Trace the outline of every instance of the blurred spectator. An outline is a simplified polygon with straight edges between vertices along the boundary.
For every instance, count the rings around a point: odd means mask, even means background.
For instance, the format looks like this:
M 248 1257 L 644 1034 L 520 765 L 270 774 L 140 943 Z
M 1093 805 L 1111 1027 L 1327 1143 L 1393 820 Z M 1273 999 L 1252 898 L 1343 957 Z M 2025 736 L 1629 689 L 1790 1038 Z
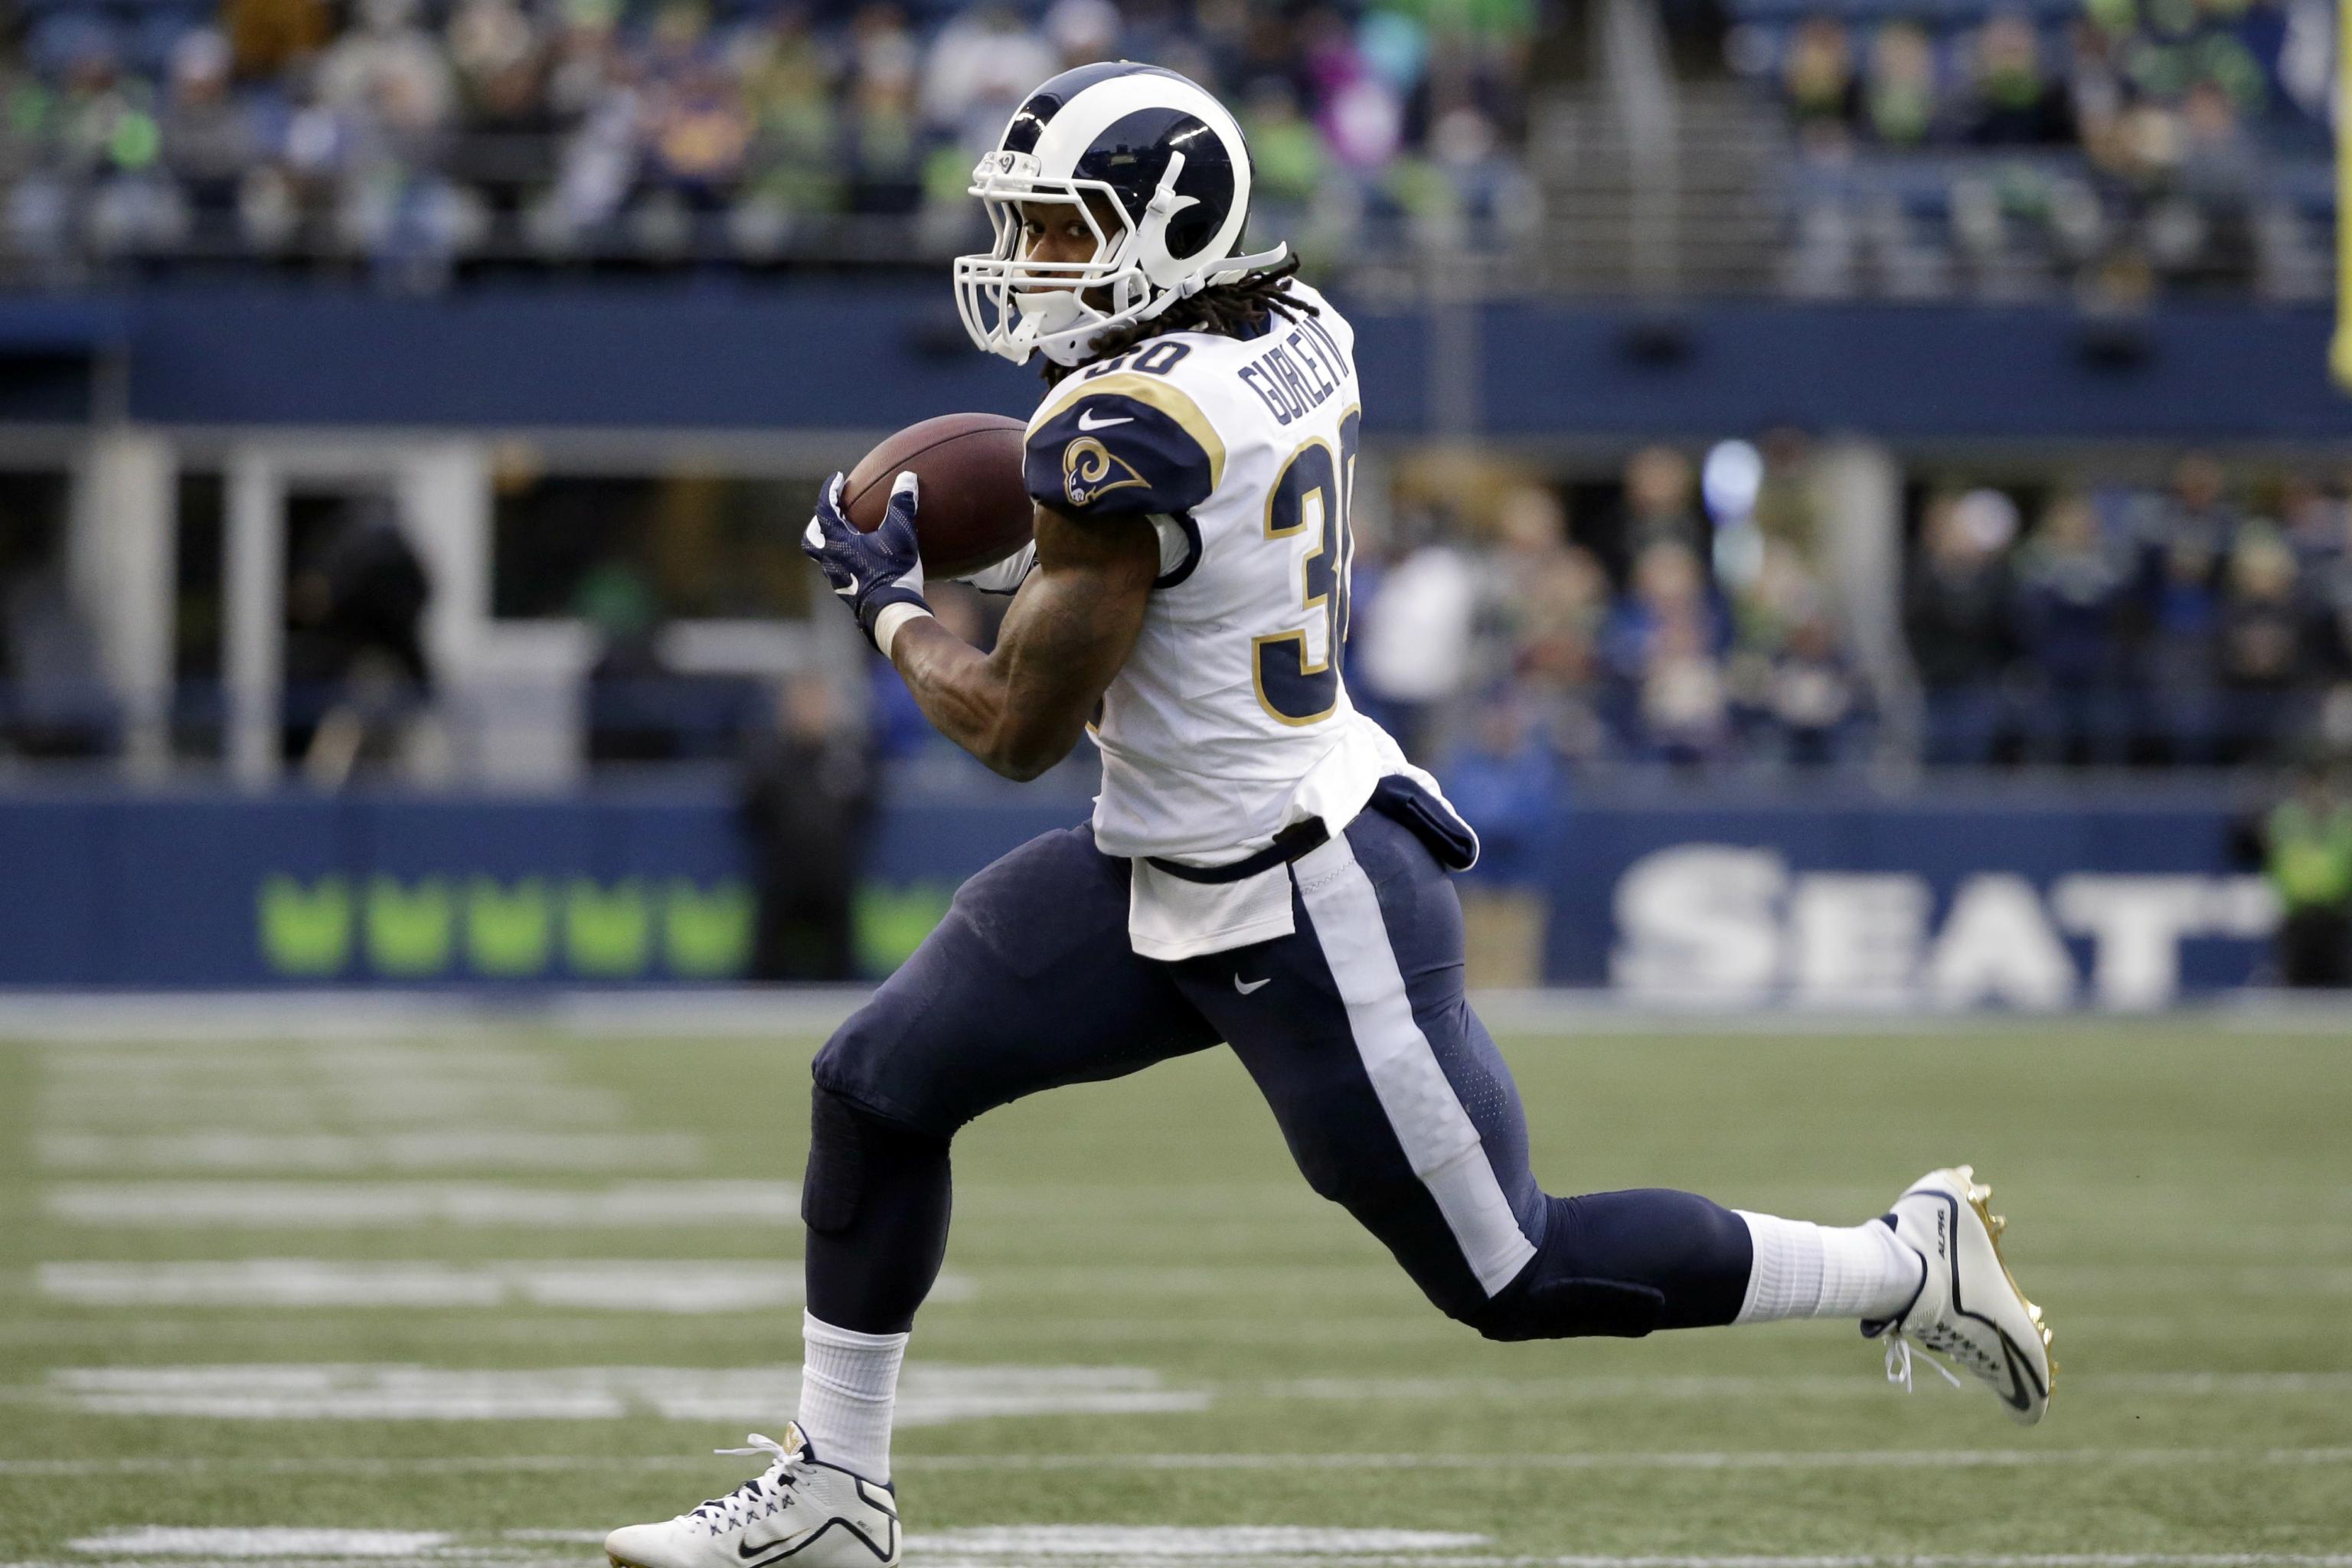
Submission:
M 1410 757 L 1425 759 L 1443 744 L 1444 708 L 1468 686 L 1479 595 L 1477 577 L 1465 555 L 1448 542 L 1434 541 L 1415 546 L 1379 575 L 1377 593 L 1356 609 L 1355 657 L 1350 669 L 1371 713 L 1388 727 Z
M 1842 651 L 1833 625 L 1825 614 L 1816 613 L 1793 626 L 1772 668 L 1768 707 L 1782 735 L 1786 760 L 1798 766 L 1820 766 L 1840 760 L 1845 731 L 1860 707 L 1860 687 Z
M 1472 983 L 1483 986 L 1526 986 L 1540 984 L 1544 920 L 1560 816 L 1562 787 L 1559 764 L 1523 703 L 1506 689 L 1492 694 L 1479 706 L 1460 743 L 1451 749 L 1437 766 L 1450 798 L 1480 837 L 1480 857 L 1460 889 Z
M 958 11 L 939 34 L 924 68 L 919 99 L 926 123 L 951 138 L 966 154 L 966 168 L 994 141 L 1028 91 L 1062 67 L 1059 53 L 1045 37 L 1027 26 L 1009 5 L 984 4 Z
M 1704 561 L 1707 556 L 1708 530 L 1697 507 L 1692 464 L 1682 453 L 1670 447 L 1656 444 L 1636 451 L 1627 463 L 1624 478 L 1625 518 L 1621 540 L 1629 558 L 1636 560 L 1655 544 L 1674 545 Z
M 2175 466 L 2168 493 L 2157 500 L 2143 528 L 2142 548 L 2153 558 L 2181 545 L 2196 551 L 2218 569 L 2233 544 L 2241 515 L 2227 495 L 2227 475 L 2218 461 L 2208 453 L 2191 452 L 2182 457 Z
M 1489 631 L 1503 640 L 1503 653 L 1486 661 L 1492 673 L 1512 675 L 1528 707 L 1526 724 L 1559 756 L 1590 759 L 1606 747 L 1599 700 L 1595 641 L 1608 616 L 1609 586 L 1606 575 L 1589 552 L 1568 542 L 1565 515 L 1554 491 L 1525 486 L 1507 495 L 1500 509 L 1499 546 L 1490 561 Z
M 1712 600 L 1705 570 L 1691 549 L 1665 539 L 1651 542 L 1636 560 L 1631 594 L 1617 608 L 1606 635 L 1607 661 L 1633 693 L 1632 710 L 1650 755 L 1686 766 L 1715 757 L 1728 738 L 1729 698 L 1719 657 L 1725 638 L 1722 617 Z
M 1832 18 L 1816 15 L 1802 22 L 1788 43 L 1781 75 L 1782 91 L 1803 147 L 1817 153 L 1839 152 L 1849 144 L 1851 129 L 1861 118 L 1862 96 L 1855 79 L 1851 39 L 1843 26 Z
M 1979 490 L 1961 497 L 1942 496 L 1930 503 L 1905 591 L 1905 621 L 1910 649 L 1923 686 L 1926 709 L 1925 760 L 1932 764 L 1971 763 L 1990 760 L 2000 719 L 2000 681 L 2017 654 L 2011 615 L 2015 594 L 2008 556 L 2019 529 L 2016 505 L 1998 491 Z
M 1474 872 L 1476 880 L 1509 887 L 1538 886 L 1548 877 L 1560 782 L 1556 754 L 1544 742 L 1526 707 L 1507 688 L 1488 695 L 1476 709 L 1460 742 L 1446 751 L 1438 769 L 1451 800 L 1480 835 L 1480 857 Z
M 2215 677 L 2216 654 L 2220 631 L 2220 599 L 2214 588 L 2213 560 L 2203 540 L 2184 536 L 2165 549 L 2149 617 L 2141 682 L 2155 713 L 2152 752 L 2163 761 L 2190 763 L 2210 763 L 2219 719 Z
M 2033 731 L 2037 760 L 2078 763 L 2121 762 L 2125 729 L 2120 703 L 2123 658 L 2121 639 L 2129 579 L 2124 564 L 2100 536 L 2095 513 L 2080 496 L 2064 495 L 2052 501 L 2024 551 L 2019 584 L 2018 623 L 2024 651 L 2037 681 Z
M 2218 629 L 2217 675 L 2227 694 L 2228 722 L 2220 761 L 2231 763 L 2263 759 L 2289 738 L 2298 699 L 2316 673 L 2310 658 L 2309 617 L 2297 595 L 2297 565 L 2292 552 L 2268 529 L 2244 531 L 2230 554 Z
M 1937 130 L 1941 115 L 1933 44 L 1923 27 L 1906 17 L 1883 22 L 1873 37 L 1868 73 L 1864 92 L 1863 123 L 1871 140 L 1885 148 L 1909 148 L 1924 144 Z
M 161 120 L 164 160 L 198 213 L 227 215 L 233 208 L 241 182 L 261 152 L 261 130 L 253 106 L 231 91 L 231 47 L 218 33 L 202 29 L 184 35 L 173 48 L 170 64 L 170 96 Z
M 575 595 L 575 611 L 601 643 L 588 675 L 586 700 L 587 757 L 591 764 L 669 761 L 686 754 L 671 700 L 678 679 L 659 649 L 659 614 L 651 588 L 635 569 L 614 563 L 597 569 L 582 581 Z
M 2283 910 L 2276 941 L 2281 977 L 2287 986 L 2342 988 L 2352 984 L 2352 810 L 2326 763 L 2311 763 L 2300 770 L 2294 793 L 2267 814 L 2261 835 L 2265 872 Z
M 361 767 L 401 764 L 429 775 L 443 770 L 439 731 L 429 721 L 433 679 L 423 641 L 424 618 L 433 593 L 425 569 L 384 502 L 362 501 L 288 586 L 289 629 L 286 647 L 288 706 L 307 775 L 314 784 L 338 789 Z
M 832 686 L 823 675 L 804 674 L 788 680 L 777 694 L 772 721 L 758 733 L 745 763 L 740 818 L 751 847 L 758 903 L 750 978 L 761 981 L 845 982 L 856 978 L 855 900 L 877 800 L 876 757 L 865 726 L 838 715 Z
M 1973 98 L 1969 109 L 1965 138 L 1976 145 L 2042 147 L 2074 141 L 2074 115 L 2065 90 L 2043 71 L 2039 37 L 2032 19 L 2018 13 L 1996 13 L 1983 25 L 1975 40 Z

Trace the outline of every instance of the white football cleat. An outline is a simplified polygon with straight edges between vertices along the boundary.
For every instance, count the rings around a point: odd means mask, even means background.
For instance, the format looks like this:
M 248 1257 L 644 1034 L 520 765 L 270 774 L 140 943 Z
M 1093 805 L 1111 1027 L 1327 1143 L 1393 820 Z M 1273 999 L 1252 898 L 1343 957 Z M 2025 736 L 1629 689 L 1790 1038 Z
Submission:
M 762 1568 L 774 1563 L 795 1568 L 896 1568 L 899 1562 L 899 1521 L 892 1489 L 818 1460 L 797 1425 L 792 1425 L 783 1445 L 754 1433 L 749 1447 L 716 1450 L 727 1454 L 770 1453 L 773 1458 L 766 1471 L 728 1492 L 666 1522 L 623 1527 L 607 1536 L 604 1548 L 614 1568 Z
M 1893 1205 L 1895 1236 L 1921 1254 L 1926 1265 L 1921 1289 L 1900 1315 L 1862 1324 L 1864 1337 L 1886 1337 L 1888 1378 L 1908 1387 L 1913 1345 L 1971 1372 L 1996 1393 L 2018 1423 L 2030 1426 L 2039 1422 L 2047 1410 L 2056 1364 L 2048 1352 L 2053 1332 L 2010 1274 L 1998 1243 L 2007 1221 L 1989 1212 L 1990 1187 L 1978 1184 L 1969 1165 L 1932 1171 L 1914 1184 Z M 1958 1379 L 1937 1363 L 1946 1378 L 1959 1386 Z

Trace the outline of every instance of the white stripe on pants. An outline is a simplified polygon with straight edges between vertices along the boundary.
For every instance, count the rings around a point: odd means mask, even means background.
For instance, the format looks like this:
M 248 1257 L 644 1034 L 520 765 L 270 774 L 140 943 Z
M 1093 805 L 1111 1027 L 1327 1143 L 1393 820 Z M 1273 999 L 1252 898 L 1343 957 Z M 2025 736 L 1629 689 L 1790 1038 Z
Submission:
M 1365 1070 L 1412 1168 L 1432 1195 L 1479 1284 L 1491 1298 L 1515 1279 L 1535 1254 L 1486 1157 L 1482 1142 L 1415 1017 L 1374 889 L 1342 832 L 1294 864 L 1297 888 L 1348 1013 L 1350 1030 Z

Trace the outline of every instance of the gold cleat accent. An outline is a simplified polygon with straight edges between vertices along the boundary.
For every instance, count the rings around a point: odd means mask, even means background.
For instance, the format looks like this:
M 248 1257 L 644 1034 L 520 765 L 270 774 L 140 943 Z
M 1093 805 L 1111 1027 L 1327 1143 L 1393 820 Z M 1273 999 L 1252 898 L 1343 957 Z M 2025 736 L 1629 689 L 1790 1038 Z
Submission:
M 2025 1308 L 2029 1318 L 2037 1328 L 2046 1352 L 2053 1341 L 2053 1330 L 2044 1322 L 2042 1310 L 2024 1295 L 2011 1271 L 2000 1247 L 2000 1237 L 2008 1226 L 2005 1217 L 1991 1215 L 1988 1205 L 1992 1194 L 1990 1185 L 1976 1182 L 1972 1167 L 1964 1165 L 1954 1168 L 1966 1184 L 1967 1200 L 1986 1226 L 2007 1283 Z M 2053 1356 L 2049 1361 L 2049 1385 L 2045 1390 L 2046 1399 L 2054 1399 L 2054 1384 L 2061 1367 Z

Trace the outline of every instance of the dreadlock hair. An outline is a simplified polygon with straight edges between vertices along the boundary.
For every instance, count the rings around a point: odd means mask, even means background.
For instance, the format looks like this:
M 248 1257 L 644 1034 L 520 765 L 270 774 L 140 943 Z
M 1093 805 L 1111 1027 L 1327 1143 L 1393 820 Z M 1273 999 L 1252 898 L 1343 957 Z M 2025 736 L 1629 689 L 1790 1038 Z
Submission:
M 1253 335 L 1264 326 L 1270 315 L 1295 321 L 1301 316 L 1318 314 L 1318 307 L 1291 296 L 1283 285 L 1299 271 L 1300 259 L 1295 255 L 1279 265 L 1253 274 L 1236 282 L 1205 289 L 1181 300 L 1155 319 L 1129 324 L 1097 340 L 1089 361 L 1115 356 L 1152 337 L 1176 331 L 1195 331 L 1234 337 Z M 1049 386 L 1085 365 L 1066 366 L 1047 360 L 1043 371 Z

